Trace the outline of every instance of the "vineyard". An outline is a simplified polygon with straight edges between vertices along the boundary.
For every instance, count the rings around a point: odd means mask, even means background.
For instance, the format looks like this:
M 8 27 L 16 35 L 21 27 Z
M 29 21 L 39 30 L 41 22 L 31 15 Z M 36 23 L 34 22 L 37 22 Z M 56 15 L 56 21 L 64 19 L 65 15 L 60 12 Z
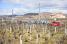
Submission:
M 66 30 L 67 26 L 67 20 L 66 19 L 61 23 L 64 25 L 60 26 L 57 26 L 56 29 L 56 33 L 55 30 L 55 26 L 51 26 L 50 23 L 30 23 L 18 21 L 17 22 L 13 21 L 5 21 L 7 20 L 3 21 L 0 21 L 0 44 L 67 44 L 67 28 Z M 61 20 L 62 20 L 62 19 L 61 18 Z

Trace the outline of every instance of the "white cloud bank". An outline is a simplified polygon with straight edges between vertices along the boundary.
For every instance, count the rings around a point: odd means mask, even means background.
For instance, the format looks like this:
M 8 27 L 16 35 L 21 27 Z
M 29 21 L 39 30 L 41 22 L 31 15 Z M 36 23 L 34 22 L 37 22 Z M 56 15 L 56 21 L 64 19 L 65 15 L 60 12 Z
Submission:
M 40 3 L 40 6 L 40 7 L 44 9 L 40 9 L 43 11 L 56 12 L 61 12 L 66 13 L 67 9 L 67 0 L 3 0 L 3 2 L 13 4 L 20 4 L 20 6 L 24 6 L 24 9 L 23 7 L 21 8 L 16 8 L 15 6 L 14 11 L 15 14 L 20 14 L 18 13 L 22 14 L 26 12 L 31 9 L 38 8 L 39 6 L 38 4 Z M 0 9 L 0 14 L 10 14 L 11 14 L 10 10 L 9 13 L 7 10 L 3 11 L 3 13 L 2 12 Z M 58 8 L 58 9 L 57 10 L 57 8 Z M 5 11 L 6 11 L 6 12 L 5 13 Z
M 48 6 L 53 7 L 65 7 L 67 4 L 67 0 L 4 0 L 4 2 L 15 4 L 21 4 L 21 6 L 25 5 L 25 6 L 30 8 L 37 7 L 38 7 L 39 1 L 40 3 L 40 5 L 44 7 L 50 7 Z
M 12 13 L 13 11 L 13 14 L 20 15 L 22 15 L 26 13 L 27 11 L 27 10 L 23 8 L 24 9 L 20 8 L 14 8 L 12 9 L 0 9 L 0 15 L 12 15 Z
M 0 9 L 0 15 L 11 15 L 11 13 L 12 15 L 11 10 L 4 9 Z

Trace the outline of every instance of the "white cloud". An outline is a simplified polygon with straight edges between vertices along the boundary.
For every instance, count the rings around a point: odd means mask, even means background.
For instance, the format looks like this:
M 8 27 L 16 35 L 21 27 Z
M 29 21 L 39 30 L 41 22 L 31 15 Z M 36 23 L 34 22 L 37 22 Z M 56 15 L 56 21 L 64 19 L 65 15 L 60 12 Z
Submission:
M 9 3 L 22 3 L 23 0 L 4 0 L 4 2 Z
M 24 15 L 22 14 L 26 13 L 27 10 L 24 8 L 14 8 L 14 9 L 13 13 L 15 14 Z
M 48 12 L 59 13 L 59 12 L 62 13 L 67 13 L 67 10 L 55 9 L 49 9 Z
M 20 15 L 24 15 L 22 14 L 27 13 L 27 10 L 23 8 L 24 9 L 20 8 L 14 8 L 13 10 L 13 14 Z M 0 15 L 12 15 L 12 9 L 0 9 Z
M 11 9 L 6 10 L 8 9 L 0 9 L 0 15 L 11 15 L 12 13 L 11 14 Z
M 41 9 L 41 10 L 45 11 L 45 9 L 48 10 L 51 12 L 52 11 L 53 12 L 54 11 L 54 12 L 65 12 L 66 14 L 67 8 L 66 7 L 67 7 L 67 0 L 40 0 L 40 7 L 43 8 L 43 9 Z M 3 0 L 5 3 L 11 3 L 11 4 L 20 4 L 20 6 L 24 6 L 22 8 L 18 8 L 16 7 L 14 8 L 14 14 L 19 14 L 19 13 L 22 14 L 28 11 L 29 12 L 28 10 L 30 10 L 30 9 L 38 8 L 39 6 L 38 4 L 39 4 L 39 0 Z M 7 12 L 1 14 L 6 14 Z M 65 11 L 64 9 L 66 9 Z M 44 10 L 43 9 L 44 9 Z M 0 12 L 1 13 L 1 12 Z M 10 13 L 10 12 L 9 12 Z
M 39 0 L 4 0 L 5 2 L 15 4 L 21 4 L 21 6 L 25 5 L 26 8 L 33 8 L 38 7 Z M 48 7 L 50 6 L 61 7 L 62 7 L 66 5 L 67 3 L 67 1 L 65 0 L 40 0 L 40 5 L 43 7 L 49 6 Z

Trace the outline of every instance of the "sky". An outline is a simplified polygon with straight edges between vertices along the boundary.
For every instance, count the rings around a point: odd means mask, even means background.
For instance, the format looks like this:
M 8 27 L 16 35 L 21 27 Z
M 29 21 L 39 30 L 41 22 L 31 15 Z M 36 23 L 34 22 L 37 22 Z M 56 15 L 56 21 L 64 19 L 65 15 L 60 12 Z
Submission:
M 11 15 L 12 14 L 12 10 L 13 8 L 13 13 L 16 14 L 20 15 L 21 14 L 22 15 L 26 13 L 35 12 L 39 12 L 39 6 L 40 8 L 40 12 L 60 12 L 67 13 L 67 0 L 0 0 L 0 15 Z M 39 5 L 40 3 L 40 7 Z

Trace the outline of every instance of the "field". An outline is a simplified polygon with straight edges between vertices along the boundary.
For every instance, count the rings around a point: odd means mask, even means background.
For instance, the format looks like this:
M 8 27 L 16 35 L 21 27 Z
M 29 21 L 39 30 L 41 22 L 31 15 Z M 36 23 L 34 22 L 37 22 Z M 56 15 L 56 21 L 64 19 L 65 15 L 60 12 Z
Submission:
M 0 21 L 0 44 L 67 44 L 67 28 L 66 30 L 67 26 L 67 19 L 58 19 L 58 21 L 62 21 L 61 20 L 63 21 L 61 23 L 64 25 L 56 27 L 56 31 L 55 28 L 55 26 L 48 25 L 50 24 L 48 23 L 49 24 L 43 23 L 44 24 L 40 23 L 36 23 L 34 24 L 23 22 L 17 21 L 19 22 L 11 21 L 3 20 L 5 21 Z M 48 20 L 52 20 L 54 19 L 50 19 Z

